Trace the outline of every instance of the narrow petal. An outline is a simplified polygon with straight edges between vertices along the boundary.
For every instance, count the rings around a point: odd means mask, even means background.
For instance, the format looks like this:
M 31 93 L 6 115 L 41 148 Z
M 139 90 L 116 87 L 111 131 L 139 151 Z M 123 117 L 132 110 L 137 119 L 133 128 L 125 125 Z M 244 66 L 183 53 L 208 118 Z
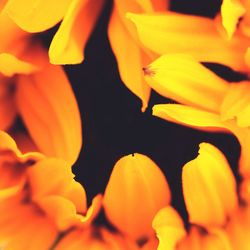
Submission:
M 96 1 L 86 0 L 75 0 L 72 1 L 62 22 L 58 30 L 53 39 L 49 50 L 50 62 L 54 64 L 72 64 L 81 63 L 84 58 L 83 51 L 87 41 L 94 27 L 99 14 L 103 6 L 104 2 L 103 0 Z
M 13 55 L 8 53 L 0 53 L 0 73 L 8 77 L 11 77 L 16 74 L 29 74 L 38 70 L 38 69 L 36 66 L 24 61 L 19 59 Z
M 52 27 L 62 20 L 72 0 L 62 0 L 58 5 L 58 1 L 54 0 L 48 1 L 36 0 L 38 1 L 28 0 L 8 0 L 7 4 L 6 4 L 4 9 L 17 25 L 27 32 L 39 32 L 44 31 Z
M 40 150 L 47 155 L 60 157 L 67 160 L 72 165 L 76 160 L 80 151 L 82 143 L 81 124 L 81 119 L 77 104 L 73 91 L 67 78 L 62 68 L 58 66 L 54 66 L 46 63 L 42 70 L 32 75 L 32 77 L 26 76 L 21 76 L 18 78 L 17 89 L 17 102 L 20 114 L 32 138 Z
M 183 222 L 180 216 L 179 215 L 172 207 L 168 206 L 169 207 L 162 208 L 156 215 L 153 221 L 153 227 L 156 232 L 159 242 L 158 250 L 175 250 L 176 248 L 177 243 L 186 235 L 186 233 Z
M 174 13 L 172 12 L 166 12 L 164 13 L 156 14 L 152 15 L 148 14 L 128 14 L 128 18 L 136 25 L 139 38 L 145 47 L 160 55 L 170 53 L 186 53 L 192 55 L 196 60 L 206 62 L 212 62 L 224 64 L 239 70 L 245 70 L 246 68 L 243 58 L 248 42 L 244 37 L 235 37 L 232 42 L 229 43 L 222 38 L 216 28 L 214 21 L 208 18 L 188 15 Z
M 153 230 L 151 226 L 153 218 L 158 210 L 168 204 L 170 200 L 170 191 L 166 180 L 162 172 L 154 162 L 146 156 L 137 153 L 135 154 L 126 156 L 122 158 L 116 163 L 105 191 L 104 198 L 104 208 L 108 219 L 113 224 L 121 231 L 136 240 L 142 240 L 153 235 Z
M 239 0 L 223 0 L 221 7 L 221 9 L 222 23 L 227 33 L 229 40 L 232 37 L 236 29 L 240 18 L 245 14 L 246 10 L 242 4 Z
M 183 105 L 177 104 L 158 104 L 153 107 L 153 115 L 163 119 L 183 125 L 207 131 L 228 132 L 230 127 L 228 123 L 222 122 L 220 116 L 216 114 L 199 109 Z
M 109 38 L 111 45 L 113 51 L 116 57 L 120 74 L 120 76 L 126 87 L 136 95 L 142 100 L 142 110 L 146 109 L 148 102 L 150 93 L 150 89 L 148 85 L 144 82 L 143 75 L 141 68 L 149 62 L 147 58 L 146 62 L 145 64 L 146 55 L 142 55 L 144 54 L 136 42 L 132 37 L 123 23 L 119 15 L 118 16 L 118 12 L 114 7 L 109 25 L 108 32 Z
M 215 111 L 219 112 L 219 108 L 226 92 L 229 86 L 226 81 L 222 79 L 203 66 L 190 56 L 183 54 L 170 54 L 162 56 L 145 68 L 144 67 L 145 78 L 148 84 L 156 91 L 160 94 L 166 97 L 188 105 L 192 105 L 203 108 L 207 110 Z
M 186 205 L 189 215 L 190 222 L 206 227 L 220 226 L 224 225 L 227 219 L 237 208 L 237 204 L 236 183 L 232 172 L 224 155 L 216 148 L 210 144 L 206 143 L 202 143 L 200 146 L 199 154 L 197 158 L 189 162 L 184 166 L 182 174 L 183 192 Z

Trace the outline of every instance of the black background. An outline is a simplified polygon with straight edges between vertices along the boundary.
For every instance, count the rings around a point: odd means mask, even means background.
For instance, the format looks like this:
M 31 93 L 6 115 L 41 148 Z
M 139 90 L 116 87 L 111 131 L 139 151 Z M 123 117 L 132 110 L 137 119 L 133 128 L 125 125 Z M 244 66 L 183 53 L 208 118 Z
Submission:
M 225 153 L 236 175 L 237 162 L 239 155 L 239 144 L 233 136 L 226 134 L 216 134 L 199 132 L 189 128 L 166 122 L 151 115 L 152 105 L 160 103 L 168 103 L 173 101 L 164 98 L 152 91 L 149 106 L 145 113 L 140 112 L 141 104 L 140 100 L 127 89 L 120 80 L 115 58 L 110 47 L 107 36 L 107 27 L 112 4 L 109 0 L 87 45 L 85 52 L 85 60 L 81 65 L 64 66 L 74 89 L 81 113 L 83 128 L 83 146 L 80 156 L 73 169 L 77 180 L 81 182 L 86 189 L 89 203 L 95 194 L 103 192 L 115 162 L 122 156 L 136 152 L 145 154 L 155 161 L 165 174 L 172 190 L 172 204 L 181 214 L 186 221 L 187 216 L 182 195 L 181 184 L 181 169 L 184 164 L 197 156 L 199 142 L 209 142 L 215 145 Z M 172 10 L 184 13 L 214 17 L 219 10 L 221 1 L 215 0 L 200 1 L 194 0 L 173 0 L 171 6 Z M 205 64 L 230 81 L 241 79 L 228 69 L 219 65 Z M 56 29 L 53 29 L 42 37 L 48 45 Z

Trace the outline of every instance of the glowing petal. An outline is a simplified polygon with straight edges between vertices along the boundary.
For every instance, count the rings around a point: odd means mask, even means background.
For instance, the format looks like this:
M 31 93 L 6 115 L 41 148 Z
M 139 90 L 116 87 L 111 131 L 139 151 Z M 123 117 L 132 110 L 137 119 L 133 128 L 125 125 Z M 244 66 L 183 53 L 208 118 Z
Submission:
M 73 164 L 76 160 L 80 151 L 82 142 L 81 125 L 81 120 L 76 100 L 73 91 L 67 78 L 61 67 L 51 65 L 46 63 L 42 70 L 32 75 L 32 77 L 20 76 L 17 85 L 17 100 L 19 111 L 32 138 L 42 152 L 49 156 L 57 156 L 66 159 L 69 163 Z
M 239 0 L 223 0 L 221 7 L 222 23 L 226 31 L 229 38 L 230 40 L 236 29 L 239 19 L 245 14 L 246 10 L 242 4 Z
M 191 55 L 199 61 L 208 62 L 214 62 L 227 65 L 239 70 L 245 70 L 245 64 L 243 60 L 243 56 L 248 45 L 247 39 L 240 37 L 235 38 L 230 44 L 223 40 L 216 29 L 215 24 L 212 19 L 206 18 L 169 12 L 151 15 L 147 14 L 132 14 L 130 13 L 127 15 L 130 20 L 135 23 L 138 32 L 139 38 L 145 47 L 160 55 L 170 53 L 186 53 Z
M 162 208 L 156 215 L 153 221 L 153 227 L 156 232 L 159 242 L 158 250 L 175 250 L 177 244 L 186 234 L 185 228 L 181 218 L 177 212 L 171 207 L 170 206 L 168 207 Z
M 73 64 L 80 63 L 84 60 L 83 52 L 84 48 L 89 37 L 93 29 L 104 2 L 103 0 L 94 1 L 88 0 L 73 0 L 58 30 L 53 39 L 49 50 L 50 62 L 54 64 Z
M 199 154 L 197 158 L 189 162 L 184 166 L 182 174 L 183 191 L 185 202 L 189 215 L 190 222 L 206 227 L 220 226 L 224 225 L 227 219 L 236 209 L 237 205 L 236 182 L 226 159 L 222 153 L 216 148 L 210 144 L 206 143 L 202 143 L 200 146 Z
M 38 70 L 38 68 L 36 66 L 24 61 L 19 59 L 13 55 L 11 54 L 5 53 L 1 53 L 0 56 L 0 73 L 8 77 L 12 77 L 15 74 L 29 74 L 33 72 Z
M 9 0 L 5 6 L 4 10 L 6 10 L 8 14 L 18 26 L 19 26 L 24 30 L 28 32 L 39 32 L 44 31 L 52 27 L 62 20 L 72 0 L 62 0 L 59 5 L 57 0 L 52 0 L 48 1 L 36 0 L 37 1 L 31 0 Z
M 153 231 L 151 225 L 153 218 L 158 210 L 168 204 L 170 200 L 170 191 L 166 180 L 163 174 L 154 162 L 146 156 L 136 153 L 136 154 L 123 157 L 116 163 L 105 191 L 104 198 L 104 204 L 105 212 L 109 221 L 113 224 L 120 230 L 134 239 L 138 240 L 146 238 L 151 235 L 153 235 Z
M 222 122 L 220 116 L 216 114 L 199 109 L 183 105 L 177 104 L 160 104 L 153 107 L 153 115 L 159 117 L 168 121 L 174 122 L 183 125 L 193 127 L 199 129 L 210 131 L 216 131 L 227 132 L 230 128 L 229 124 Z
M 228 88 L 228 83 L 203 66 L 191 57 L 187 55 L 175 54 L 173 55 L 165 55 L 160 57 L 144 69 L 145 77 L 148 84 L 157 92 L 166 97 L 188 105 L 192 105 L 213 111 L 218 111 L 225 94 Z
M 148 85 L 144 82 L 143 75 L 141 69 L 144 65 L 144 61 L 146 57 L 136 42 L 131 36 L 122 22 L 117 12 L 114 8 L 109 25 L 108 33 L 111 46 L 116 57 L 121 78 L 125 85 L 136 95 L 142 100 L 142 110 L 146 109 L 148 102 L 150 93 L 150 89 Z M 148 61 L 145 62 L 148 63 Z

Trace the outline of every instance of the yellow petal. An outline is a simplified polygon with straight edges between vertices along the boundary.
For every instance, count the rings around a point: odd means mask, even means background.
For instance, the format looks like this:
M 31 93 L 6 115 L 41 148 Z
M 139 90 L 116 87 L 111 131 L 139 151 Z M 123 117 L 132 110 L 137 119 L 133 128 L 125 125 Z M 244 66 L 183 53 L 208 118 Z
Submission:
M 212 62 L 224 64 L 232 67 L 238 70 L 245 70 L 245 64 L 243 60 L 243 56 L 248 45 L 247 39 L 243 37 L 235 37 L 231 43 L 229 43 L 222 38 L 217 30 L 214 21 L 208 18 L 167 12 L 153 15 L 147 14 L 128 14 L 128 16 L 137 28 L 139 38 L 145 47 L 160 55 L 170 53 L 186 53 L 192 55 L 196 60 L 206 62 Z
M 76 160 L 80 151 L 82 143 L 81 124 L 81 119 L 76 100 L 72 89 L 66 75 L 61 67 L 50 65 L 47 62 L 42 70 L 32 75 L 32 77 L 26 76 L 20 76 L 17 85 L 17 102 L 20 114 L 32 138 L 42 152 L 49 156 L 57 156 L 67 160 L 69 163 L 73 164 Z
M 234 84 L 230 84 L 230 87 L 225 97 L 221 106 L 221 112 L 222 118 L 223 120 L 227 120 L 236 118 L 236 122 L 239 127 L 249 127 L 250 125 L 250 82 L 248 81 L 238 83 Z
M 153 115 L 172 122 L 202 130 L 209 131 L 227 132 L 230 128 L 229 124 L 222 122 L 220 116 L 216 114 L 199 109 L 183 105 L 177 104 L 158 104 L 153 107 Z
M 212 111 L 219 112 L 219 108 L 226 92 L 228 88 L 227 82 L 219 77 L 199 63 L 189 55 L 173 54 L 168 55 L 163 55 L 144 69 L 145 74 L 145 78 L 149 85 L 156 91 L 165 97 L 173 99 L 184 104 L 197 106 Z
M 40 0 L 32 1 L 34 0 L 8 0 L 7 4 L 6 4 L 4 9 L 17 25 L 21 27 L 24 30 L 30 32 L 39 32 L 44 31 L 52 27 L 62 20 L 72 0 L 61 0 L 59 5 L 57 0 L 44 1 Z
M 239 0 L 223 0 L 221 7 L 222 23 L 226 31 L 229 38 L 230 40 L 235 31 L 240 18 L 245 14 L 246 10 L 242 4 Z
M 76 0 L 72 1 L 62 22 L 58 30 L 53 39 L 49 50 L 50 62 L 54 64 L 73 64 L 80 63 L 84 60 L 83 52 L 84 48 L 89 37 L 93 29 L 104 2 L 103 0 L 94 1 L 88 0 Z
M 29 74 L 33 72 L 38 70 L 38 68 L 36 66 L 24 61 L 19 59 L 13 55 L 8 53 L 0 53 L 0 73 L 8 77 L 12 77 L 15 74 Z
M 189 162 L 184 166 L 182 174 L 183 191 L 185 203 L 189 214 L 189 218 L 190 222 L 206 227 L 220 226 L 224 225 L 227 219 L 237 208 L 237 204 L 236 183 L 232 172 L 224 155 L 215 147 L 207 143 L 202 143 L 200 146 L 199 154 L 196 159 Z
M 159 242 L 158 250 L 175 250 L 177 244 L 186 234 L 185 228 L 181 218 L 179 215 L 172 207 L 168 206 L 169 207 L 162 208 L 156 215 L 153 221 L 153 227 L 156 232 Z
M 135 154 L 126 156 L 122 158 L 116 163 L 105 191 L 104 198 L 104 208 L 108 219 L 113 224 L 121 231 L 136 240 L 142 240 L 153 235 L 153 230 L 151 226 L 153 218 L 158 210 L 168 204 L 170 200 L 170 191 L 166 180 L 162 172 L 154 162 L 146 156 L 137 153 Z
M 120 76 L 126 87 L 136 95 L 142 100 L 142 110 L 146 109 L 148 102 L 150 93 L 150 89 L 148 85 L 144 82 L 143 75 L 141 68 L 147 64 L 144 64 L 146 57 L 136 42 L 132 37 L 124 25 L 116 9 L 114 9 L 112 13 L 111 19 L 109 24 L 108 33 L 112 49 L 116 57 L 120 74 Z

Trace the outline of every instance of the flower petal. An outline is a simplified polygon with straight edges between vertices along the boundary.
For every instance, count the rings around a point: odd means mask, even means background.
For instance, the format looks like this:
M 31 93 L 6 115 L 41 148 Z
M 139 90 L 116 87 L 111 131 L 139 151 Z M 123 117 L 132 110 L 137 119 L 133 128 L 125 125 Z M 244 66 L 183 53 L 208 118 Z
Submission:
M 148 84 L 156 91 L 160 94 L 168 98 L 170 98 L 187 105 L 192 105 L 203 108 L 207 110 L 215 111 L 219 112 L 219 108 L 226 92 L 229 86 L 226 81 L 222 79 L 203 66 L 190 56 L 183 54 L 170 54 L 162 56 L 149 65 L 148 67 L 144 68 L 145 78 Z
M 225 224 L 227 217 L 233 213 L 237 207 L 236 183 L 232 172 L 224 155 L 215 147 L 207 143 L 202 143 L 200 146 L 199 154 L 197 158 L 189 162 L 183 167 L 182 178 L 184 198 L 189 215 L 190 222 L 206 227 L 221 226 Z
M 170 53 L 186 53 L 192 55 L 196 60 L 206 62 L 212 62 L 224 64 L 232 67 L 238 70 L 244 70 L 246 69 L 243 57 L 248 45 L 247 39 L 243 37 L 235 37 L 232 42 L 229 43 L 222 38 L 216 28 L 214 21 L 208 18 L 188 15 L 173 13 L 175 12 L 167 12 L 163 13 L 150 15 L 151 14 L 128 14 L 128 16 L 132 22 L 136 25 L 139 37 L 143 45 L 147 48 L 160 55 Z
M 53 39 L 49 50 L 50 62 L 54 64 L 73 64 L 80 63 L 84 60 L 83 51 L 90 34 L 93 29 L 99 14 L 103 6 L 104 2 L 103 0 L 96 1 L 86 0 L 74 0 L 70 5 L 68 10 L 58 30 Z
M 17 102 L 20 114 L 32 138 L 42 152 L 49 156 L 57 156 L 66 159 L 72 165 L 76 160 L 80 151 L 82 143 L 81 124 L 81 119 L 76 100 L 72 89 L 66 75 L 61 67 L 51 65 L 45 61 L 45 65 L 42 70 L 30 76 L 20 76 L 17 85 Z
M 62 20 L 72 0 L 62 0 L 59 5 L 57 0 L 52 0 L 48 1 L 36 0 L 37 1 L 29 0 L 8 0 L 7 4 L 6 4 L 4 9 L 17 25 L 27 32 L 39 32 L 44 31 L 52 27 Z
M 104 207 L 107 217 L 111 223 L 115 225 L 118 229 L 134 239 L 139 240 L 149 237 L 154 234 L 151 225 L 154 216 L 159 209 L 167 205 L 170 200 L 170 191 L 166 180 L 162 172 L 152 160 L 143 155 L 137 153 L 135 154 L 126 156 L 122 158 L 116 163 L 105 191 L 104 198 Z
M 235 31 L 240 18 L 245 14 L 246 10 L 242 4 L 239 0 L 223 0 L 221 7 L 222 23 L 227 33 L 229 39 L 231 39 L 231 38 Z
M 121 78 L 124 83 L 128 88 L 131 91 L 136 95 L 142 100 L 142 110 L 145 110 L 147 106 L 150 94 L 150 89 L 148 85 L 144 81 L 142 71 L 140 69 L 150 61 L 133 38 L 124 25 L 119 15 L 118 16 L 118 11 L 114 7 L 112 14 L 108 30 L 109 39 L 111 44 L 112 49 L 116 57 Z
M 175 250 L 176 248 L 177 243 L 186 235 L 186 233 L 183 222 L 180 216 L 179 215 L 172 207 L 168 206 L 169 207 L 162 208 L 156 215 L 153 221 L 153 227 L 156 232 L 159 242 L 158 250 Z

